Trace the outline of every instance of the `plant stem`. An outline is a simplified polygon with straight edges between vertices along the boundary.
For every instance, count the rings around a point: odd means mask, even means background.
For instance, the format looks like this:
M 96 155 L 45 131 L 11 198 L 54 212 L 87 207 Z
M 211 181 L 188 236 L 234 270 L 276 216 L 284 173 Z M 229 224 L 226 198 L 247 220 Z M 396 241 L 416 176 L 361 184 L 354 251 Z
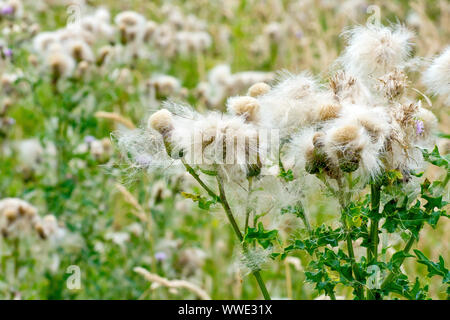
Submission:
M 393 272 L 390 272 L 381 285 L 381 289 L 383 290 L 393 279 L 395 275 Z M 408 241 L 403 250 L 403 251 L 405 254 L 409 253 L 409 251 L 414 243 L 415 239 L 416 240 L 412 234 L 411 237 Z M 398 265 L 399 268 L 401 266 L 405 259 L 405 257 L 401 257 L 401 258 Z
M 182 162 L 186 169 L 191 175 L 207 192 L 213 199 L 217 200 L 218 198 L 218 197 L 215 192 L 210 189 L 200 178 L 199 176 L 192 167 L 183 160 L 182 161 Z
M 217 174 L 217 178 L 219 189 L 219 194 L 221 203 L 224 209 L 228 219 L 233 228 L 234 231 L 240 242 L 244 241 L 243 240 L 243 237 L 237 224 L 235 220 L 228 202 L 226 198 L 224 189 L 223 185 L 223 181 L 221 177 Z
M 346 192 L 342 183 L 342 180 L 338 178 L 337 181 L 339 189 L 338 192 L 338 198 L 341 208 L 341 218 L 342 224 L 344 228 L 346 236 L 345 235 L 346 241 L 348 254 L 350 258 L 353 272 L 356 281 L 360 282 L 361 276 L 360 278 L 359 272 L 356 265 L 356 259 L 354 254 L 353 245 L 351 237 L 351 233 L 346 220 L 345 211 L 347 207 L 347 199 L 350 200 L 348 196 L 345 194 Z M 364 294 L 362 286 L 358 283 L 355 288 L 356 294 L 359 299 L 364 300 Z
M 253 271 L 253 274 L 256 279 L 262 293 L 265 300 L 271 300 L 271 298 L 268 292 L 264 282 L 261 276 L 259 271 Z
M 381 186 L 376 183 L 371 184 L 371 203 L 372 217 L 370 223 L 369 241 L 368 254 L 368 261 L 374 260 L 374 263 L 376 263 L 378 255 L 378 228 L 379 216 L 378 218 L 381 193 Z
M 306 212 L 305 211 L 303 207 L 303 210 L 302 219 L 308 232 L 311 237 L 312 235 L 312 229 L 310 224 L 309 219 Z
M 286 262 L 286 259 L 284 263 L 285 265 L 285 271 L 286 283 L 287 297 L 288 299 L 292 299 L 292 281 L 290 269 L 289 263 Z
M 246 209 L 246 216 L 245 223 L 244 232 L 246 232 L 249 224 L 250 211 L 251 212 L 249 204 L 252 188 L 252 183 L 253 179 L 254 178 L 250 177 L 248 179 L 248 191 Z
M 243 245 L 243 237 L 235 220 L 228 202 L 226 197 L 223 185 L 223 181 L 219 173 L 217 176 L 216 176 L 219 188 L 219 194 L 221 203 L 226 213 L 227 217 L 229 221 L 232 226 L 235 233 L 241 243 L 245 254 L 248 251 L 244 243 Z M 264 282 L 258 270 L 252 272 L 258 284 L 263 295 L 265 300 L 271 300 L 271 299 Z
M 235 233 L 242 245 L 245 253 L 247 250 L 246 246 L 242 243 L 243 237 L 235 220 L 228 202 L 225 195 L 222 178 L 217 174 L 217 178 L 219 189 L 219 197 L 201 180 L 199 176 L 191 166 L 184 161 L 182 161 L 187 170 L 202 187 L 206 190 L 209 195 L 215 199 L 219 199 L 226 213 L 227 217 L 229 221 L 232 226 Z M 264 282 L 258 270 L 252 272 L 258 284 L 263 295 L 265 300 L 271 300 L 271 299 Z
M 379 239 L 378 234 L 379 214 L 379 210 L 381 194 L 381 185 L 376 182 L 371 184 L 371 214 L 369 236 L 369 245 L 367 251 L 368 263 L 376 264 L 378 256 L 378 247 Z M 369 287 L 367 290 L 367 298 L 371 300 L 375 300 L 380 298 L 379 294 L 372 292 Z

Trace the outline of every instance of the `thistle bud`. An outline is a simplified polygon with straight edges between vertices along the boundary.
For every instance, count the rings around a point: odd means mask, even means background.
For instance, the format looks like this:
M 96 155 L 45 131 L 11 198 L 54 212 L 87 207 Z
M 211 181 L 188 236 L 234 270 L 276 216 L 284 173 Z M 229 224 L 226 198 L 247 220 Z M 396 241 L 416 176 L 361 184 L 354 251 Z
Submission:
M 305 169 L 309 174 L 315 174 L 319 173 L 321 169 L 325 169 L 327 166 L 327 158 L 325 153 L 322 148 L 323 148 L 323 144 L 321 140 L 324 135 L 322 132 L 319 132 L 314 135 L 313 140 L 313 147 L 306 151 L 306 160 Z
M 171 157 L 175 159 L 182 157 L 184 153 L 181 149 L 177 152 L 174 152 L 173 147 L 170 141 L 170 134 L 174 127 L 173 124 L 173 120 L 172 113 L 165 109 L 163 109 L 158 111 L 151 116 L 148 121 L 148 127 L 153 129 L 157 131 L 162 135 L 167 154 Z
M 337 104 L 327 104 L 320 107 L 318 120 L 321 121 L 326 121 L 330 120 L 335 119 L 339 116 L 339 112 L 341 111 L 342 107 L 341 105 Z
M 337 129 L 333 134 L 332 139 L 334 143 L 340 145 L 344 145 L 349 143 L 357 139 L 358 135 L 359 128 L 356 126 L 352 125 L 348 125 Z
M 98 53 L 98 57 L 96 63 L 99 66 L 103 65 L 108 55 L 109 55 L 112 53 L 113 49 L 111 46 L 105 46 L 101 48 L 100 48 Z
M 258 114 L 260 106 L 258 100 L 252 97 L 248 96 L 242 96 L 238 97 L 235 97 L 229 100 L 228 104 L 228 108 L 230 112 L 239 116 L 243 116 L 248 122 L 256 122 L 258 119 Z
M 164 137 L 168 135 L 173 128 L 173 122 L 172 113 L 165 109 L 163 109 L 158 111 L 151 116 L 148 121 L 148 127 L 153 129 L 161 133 Z
M 4 211 L 3 214 L 8 221 L 11 222 L 17 219 L 18 214 L 17 210 L 9 209 L 8 209 Z
M 332 139 L 337 146 L 343 147 L 344 148 L 339 148 L 335 155 L 337 156 L 340 169 L 345 172 L 352 172 L 358 169 L 359 165 L 361 148 L 355 146 L 351 144 L 358 139 L 359 135 L 359 127 L 352 125 L 347 125 L 336 130 L 333 135 Z
M 248 90 L 248 95 L 255 98 L 259 96 L 263 95 L 270 91 L 271 87 L 267 84 L 263 82 L 259 82 L 252 85 Z
M 359 166 L 360 159 L 360 151 L 362 151 L 358 149 L 356 150 L 348 150 L 345 152 L 338 151 L 339 166 L 342 171 L 345 172 L 349 173 L 357 170 Z
M 36 55 L 30 54 L 28 57 L 28 63 L 35 67 L 37 67 L 38 63 L 38 59 Z
M 37 222 L 39 223 L 36 223 L 35 227 L 34 227 L 37 233 L 41 239 L 45 240 L 47 237 L 47 235 L 44 228 L 43 224 L 41 222 Z

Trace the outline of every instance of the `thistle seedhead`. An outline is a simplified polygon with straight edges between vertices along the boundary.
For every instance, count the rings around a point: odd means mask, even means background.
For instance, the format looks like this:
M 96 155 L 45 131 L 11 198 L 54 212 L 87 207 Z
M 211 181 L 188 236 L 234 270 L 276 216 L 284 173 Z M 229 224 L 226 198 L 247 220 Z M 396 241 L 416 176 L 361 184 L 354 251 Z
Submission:
M 326 154 L 323 149 L 323 143 L 322 139 L 324 138 L 324 132 L 318 132 L 313 136 L 312 143 L 314 145 L 306 150 L 306 158 L 305 169 L 308 173 L 313 174 L 320 173 L 321 169 L 327 168 L 328 164 L 327 158 Z
M 248 90 L 247 94 L 252 97 L 256 98 L 257 97 L 265 94 L 270 91 L 271 87 L 267 84 L 263 82 L 259 82 L 252 85 Z
M 450 46 L 448 46 L 440 55 L 436 57 L 428 68 L 423 75 L 423 81 L 431 93 L 441 96 L 444 100 L 444 103 L 448 106 L 450 106 Z
M 259 118 L 258 115 L 260 106 L 258 100 L 252 97 L 248 96 L 240 96 L 238 97 L 230 98 L 227 103 L 228 107 L 228 111 L 233 114 L 244 117 L 247 122 L 257 122 Z
M 319 110 L 319 121 L 326 121 L 334 119 L 338 117 L 342 107 L 340 104 L 327 104 L 322 106 L 321 106 Z
M 360 127 L 359 129 L 356 125 L 348 125 L 336 129 L 333 133 L 332 137 L 331 138 L 334 143 L 338 145 L 344 145 L 350 143 L 355 140 L 357 139 L 359 131 Z
M 378 90 L 383 93 L 386 98 L 391 101 L 399 98 L 403 95 L 404 91 L 407 86 L 407 75 L 403 71 L 396 69 L 396 70 L 385 75 L 379 78 L 378 79 Z
M 173 120 L 172 113 L 166 109 L 163 109 L 158 111 L 152 115 L 151 116 L 148 121 L 148 128 L 151 128 L 157 131 L 163 135 L 163 136 L 167 136 L 173 128 Z

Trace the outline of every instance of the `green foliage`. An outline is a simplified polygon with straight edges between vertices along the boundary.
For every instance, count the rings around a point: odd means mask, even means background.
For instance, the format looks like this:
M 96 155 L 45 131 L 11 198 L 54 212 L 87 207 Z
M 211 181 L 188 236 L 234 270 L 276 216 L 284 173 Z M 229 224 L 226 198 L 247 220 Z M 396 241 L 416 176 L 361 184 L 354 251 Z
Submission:
M 257 242 L 265 249 L 269 248 L 269 247 L 273 246 L 273 242 L 277 240 L 278 235 L 278 231 L 276 230 L 272 230 L 266 231 L 264 228 L 263 224 L 261 223 L 262 222 L 258 223 L 257 228 L 248 227 L 247 231 L 244 237 L 244 242 L 250 244 Z
M 184 198 L 188 199 L 192 199 L 192 201 L 197 202 L 199 208 L 205 210 L 209 210 L 213 205 L 217 204 L 217 199 L 210 199 L 203 196 L 189 193 L 185 192 L 181 192 L 181 194 Z

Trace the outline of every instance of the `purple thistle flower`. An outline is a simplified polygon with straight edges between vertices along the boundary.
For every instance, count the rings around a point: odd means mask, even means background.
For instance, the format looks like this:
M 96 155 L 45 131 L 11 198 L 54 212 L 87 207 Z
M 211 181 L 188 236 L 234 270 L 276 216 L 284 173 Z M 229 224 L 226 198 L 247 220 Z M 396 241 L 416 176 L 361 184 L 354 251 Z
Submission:
M 160 262 L 166 260 L 167 258 L 167 254 L 163 252 L 159 252 L 155 253 L 155 259 Z
M 1 7 L 0 14 L 3 15 L 10 15 L 14 14 L 14 7 L 10 6 L 6 6 L 2 8 Z
M 416 134 L 419 135 L 423 133 L 424 131 L 424 124 L 422 120 L 415 120 L 416 128 Z
M 7 57 L 9 58 L 12 57 L 13 52 L 12 49 L 8 48 L 4 48 L 3 52 L 6 58 Z
M 89 144 L 95 141 L 96 139 L 96 138 L 90 135 L 89 135 L 84 138 L 84 142 Z

